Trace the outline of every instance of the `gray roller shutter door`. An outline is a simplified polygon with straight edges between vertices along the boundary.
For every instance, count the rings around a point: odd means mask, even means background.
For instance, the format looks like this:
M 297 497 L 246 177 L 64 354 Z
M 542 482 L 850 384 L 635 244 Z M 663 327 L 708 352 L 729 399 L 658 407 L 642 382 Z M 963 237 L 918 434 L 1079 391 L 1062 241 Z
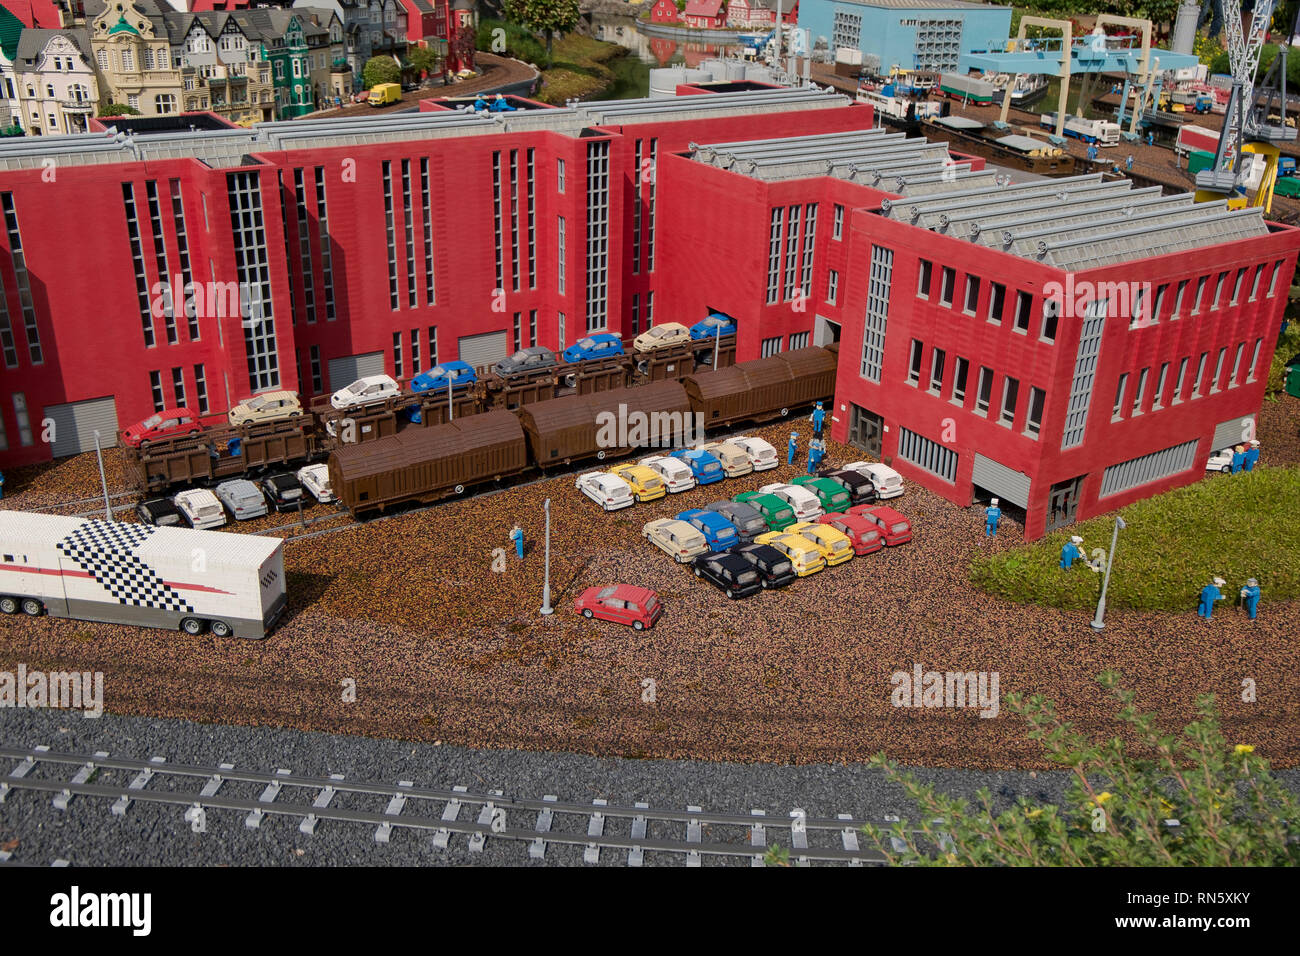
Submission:
M 990 492 L 995 496 L 1024 508 L 1028 508 L 1031 480 L 1028 475 L 1014 470 L 976 452 L 972 475 L 972 482 Z
M 1249 440 L 1247 436 L 1254 437 L 1255 415 L 1244 415 L 1233 418 L 1218 425 L 1215 430 L 1213 437 L 1211 452 L 1215 452 Z
M 43 417 L 51 419 L 54 424 L 52 451 L 54 457 L 61 457 L 95 450 L 94 431 L 100 431 L 100 448 L 116 446 L 119 423 L 114 400 L 112 396 L 89 400 L 45 407 Z M 33 422 L 37 431 L 41 431 L 41 422 Z
M 501 331 L 458 338 L 458 356 L 460 360 L 474 367 L 494 365 L 509 355 L 506 331 Z
M 370 353 L 343 357 L 329 360 L 329 387 L 331 391 L 338 391 L 360 378 L 385 373 L 384 354 L 381 350 Z

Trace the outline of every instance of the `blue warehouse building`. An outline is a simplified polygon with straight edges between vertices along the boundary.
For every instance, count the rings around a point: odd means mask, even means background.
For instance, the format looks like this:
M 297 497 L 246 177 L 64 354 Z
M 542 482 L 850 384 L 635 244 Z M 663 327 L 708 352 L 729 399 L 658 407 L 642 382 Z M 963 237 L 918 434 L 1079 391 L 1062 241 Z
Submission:
M 1010 34 L 1011 7 L 953 0 L 800 0 L 799 27 L 809 30 L 809 42 L 815 46 L 821 41 L 833 52 L 840 47 L 854 48 L 879 57 L 882 72 L 888 72 L 891 67 L 941 71 L 957 71 L 962 54 L 999 48 Z

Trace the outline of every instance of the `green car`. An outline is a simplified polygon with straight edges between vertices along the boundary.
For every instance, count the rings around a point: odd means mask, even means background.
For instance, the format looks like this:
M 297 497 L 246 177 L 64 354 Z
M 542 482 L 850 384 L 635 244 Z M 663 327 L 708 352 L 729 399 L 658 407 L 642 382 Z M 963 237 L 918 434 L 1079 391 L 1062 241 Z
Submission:
M 851 503 L 851 498 L 844 486 L 832 479 L 806 475 L 794 478 L 791 483 L 804 488 L 817 496 L 826 514 L 846 512 Z
M 774 495 L 755 491 L 739 493 L 732 500 L 738 503 L 745 503 L 756 509 L 761 515 L 771 531 L 782 531 L 796 522 L 794 511 L 784 500 Z

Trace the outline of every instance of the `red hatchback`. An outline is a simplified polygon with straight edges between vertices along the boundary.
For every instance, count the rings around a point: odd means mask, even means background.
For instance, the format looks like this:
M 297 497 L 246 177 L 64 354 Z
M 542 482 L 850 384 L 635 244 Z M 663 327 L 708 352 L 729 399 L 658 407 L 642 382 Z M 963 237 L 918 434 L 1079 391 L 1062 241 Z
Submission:
M 650 629 L 661 615 L 663 608 L 657 594 L 651 590 L 624 584 L 616 584 L 603 587 L 589 587 L 575 601 L 575 611 L 587 618 L 597 618 L 631 626 L 638 631 Z
M 819 523 L 826 524 L 842 532 L 850 538 L 855 554 L 860 556 L 880 550 L 884 547 L 884 542 L 879 528 L 876 524 L 857 514 L 849 514 L 837 512 L 821 516 L 817 519 Z
M 874 525 L 880 532 L 886 546 L 900 545 L 912 541 L 912 530 L 910 521 L 892 508 L 876 505 L 864 505 L 850 508 L 848 514 L 857 515 Z
M 139 447 L 143 444 L 184 434 L 198 433 L 202 427 L 197 416 L 187 408 L 180 407 L 163 410 L 123 430 L 122 435 L 123 442 L 132 447 Z

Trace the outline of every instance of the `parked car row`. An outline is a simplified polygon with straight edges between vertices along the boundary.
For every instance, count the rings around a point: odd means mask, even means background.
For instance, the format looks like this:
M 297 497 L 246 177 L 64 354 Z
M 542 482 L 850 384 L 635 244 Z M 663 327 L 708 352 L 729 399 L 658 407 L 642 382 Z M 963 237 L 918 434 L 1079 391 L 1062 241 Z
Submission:
M 221 482 L 211 490 L 199 488 L 182 491 L 170 498 L 158 498 L 140 502 L 136 507 L 137 517 L 141 522 L 158 526 L 186 526 L 196 529 L 210 529 L 226 525 L 228 515 L 239 521 L 265 516 L 271 508 L 278 512 L 295 509 L 314 500 L 321 503 L 334 502 L 327 466 L 323 463 L 305 466 L 295 474 L 284 473 L 266 476 L 257 481 L 241 478 Z

